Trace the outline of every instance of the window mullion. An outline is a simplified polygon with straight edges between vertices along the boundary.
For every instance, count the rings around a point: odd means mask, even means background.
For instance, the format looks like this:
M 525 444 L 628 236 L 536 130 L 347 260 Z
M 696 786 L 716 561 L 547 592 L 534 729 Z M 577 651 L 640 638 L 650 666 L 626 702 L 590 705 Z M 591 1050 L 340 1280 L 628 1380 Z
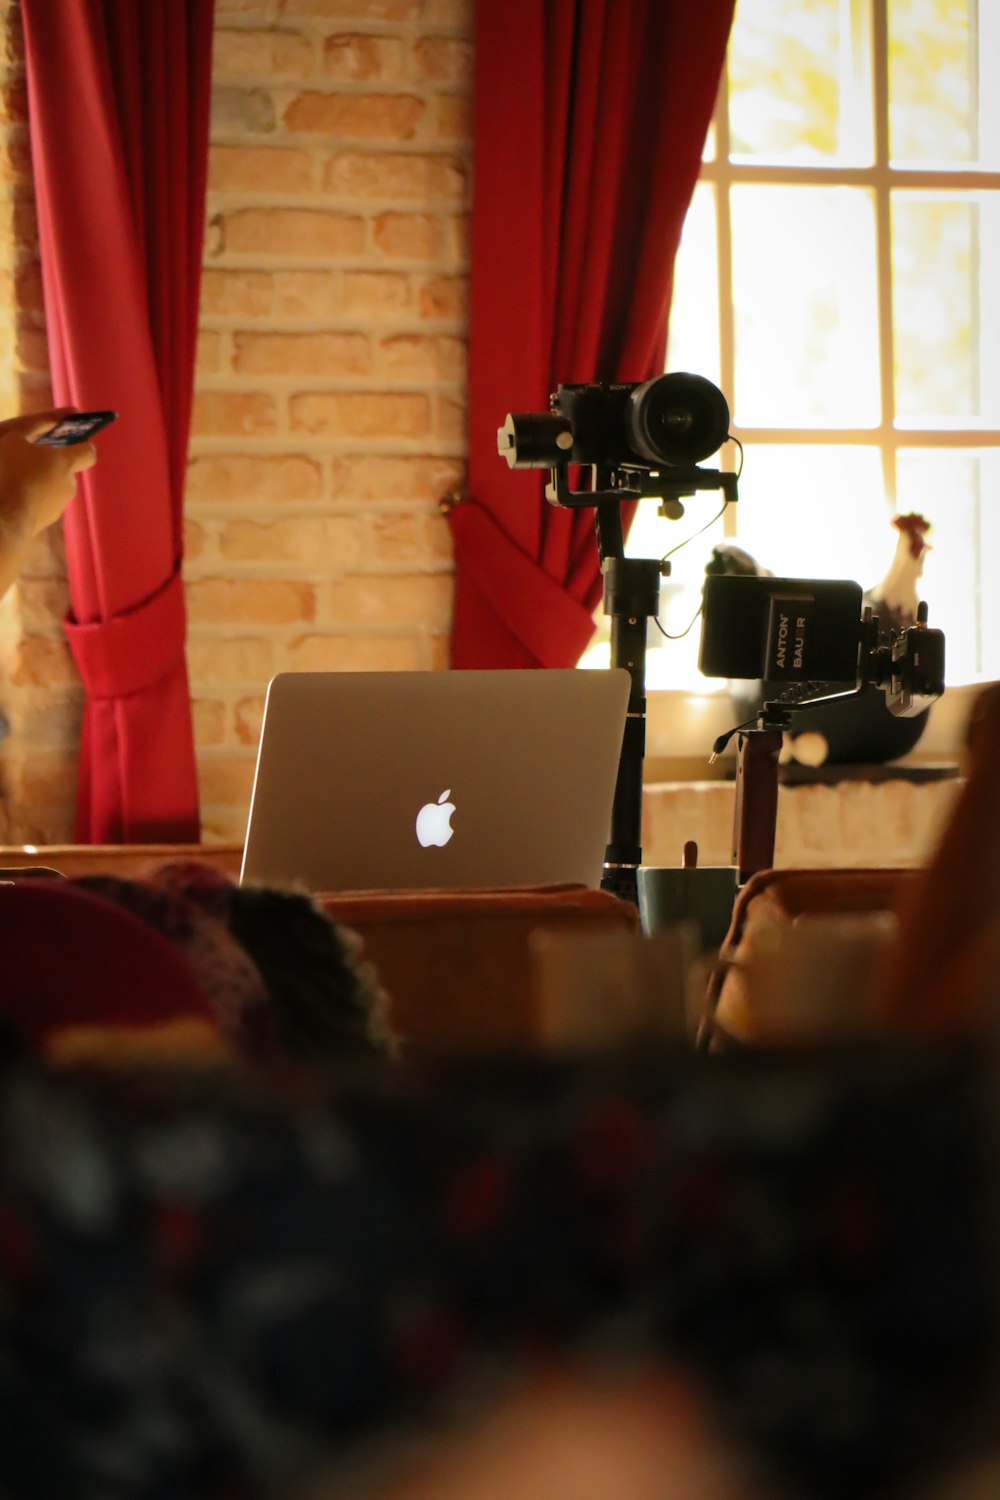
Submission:
M 731 182 L 729 112 L 729 89 L 728 68 L 724 62 L 716 112 L 716 170 L 714 183 L 717 235 L 717 266 L 719 297 L 720 376 L 723 391 L 728 393 L 730 402 L 735 402 L 735 351 L 732 258 Z M 736 507 L 726 507 L 723 519 L 724 535 L 735 536 L 737 529 Z
M 880 441 L 884 490 L 890 508 L 895 509 L 896 483 L 895 397 L 890 168 L 888 0 L 872 0 L 872 76 L 875 149 L 874 191 L 876 224 L 877 288 L 880 402 L 881 408 Z

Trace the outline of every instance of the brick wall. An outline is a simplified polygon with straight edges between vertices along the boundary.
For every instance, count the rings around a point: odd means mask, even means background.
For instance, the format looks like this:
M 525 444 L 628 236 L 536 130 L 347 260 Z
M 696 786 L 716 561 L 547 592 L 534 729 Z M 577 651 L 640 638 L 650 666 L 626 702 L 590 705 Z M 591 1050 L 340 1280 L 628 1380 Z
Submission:
M 186 584 L 191 675 L 205 839 L 242 837 L 265 684 L 280 669 L 431 669 L 446 666 L 452 569 L 448 532 L 437 502 L 461 479 L 465 442 L 470 37 L 473 0 L 217 0 L 210 179 L 198 370 L 186 510 Z M 80 692 L 58 623 L 67 601 L 59 538 L 47 539 L 0 618 L 4 709 L 19 731 L 0 751 L 0 774 L 7 818 L 0 837 L 53 842 L 70 836 Z M 0 233 L 0 290 L 5 300 L 4 411 L 49 399 L 15 7 L 0 0 L 4 25 L 1 189 L 6 226 Z

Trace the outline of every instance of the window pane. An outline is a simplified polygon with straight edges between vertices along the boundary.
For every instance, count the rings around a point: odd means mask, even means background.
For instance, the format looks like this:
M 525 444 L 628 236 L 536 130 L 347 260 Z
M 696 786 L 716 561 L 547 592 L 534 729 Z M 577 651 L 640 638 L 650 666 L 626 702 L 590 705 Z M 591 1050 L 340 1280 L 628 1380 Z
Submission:
M 926 557 L 921 591 L 929 606 L 929 623 L 946 634 L 946 681 L 955 684 L 981 675 L 1000 676 L 1000 613 L 993 564 L 1000 555 L 1000 541 L 995 506 L 981 504 L 982 494 L 995 494 L 1000 483 L 1000 451 L 901 450 L 897 464 L 897 498 L 899 511 L 919 511 L 932 522 L 931 549 Z
M 847 5 L 841 0 L 739 0 L 728 53 L 731 157 L 779 162 L 870 164 L 873 158 L 873 138 L 867 45 L 871 29 L 864 23 L 868 4 Z
M 976 0 L 889 0 L 889 49 L 890 155 L 897 165 L 980 161 L 981 153 L 977 97 L 976 24 Z M 984 52 L 983 61 L 993 62 Z
M 641 501 L 625 549 L 629 557 L 661 557 L 670 552 L 670 575 L 661 581 L 659 621 L 669 640 L 653 626 L 648 637 L 647 685 L 651 688 L 668 688 L 705 691 L 706 681 L 697 668 L 701 621 L 691 623 L 699 609 L 705 570 L 715 544 L 723 539 L 722 496 L 713 492 L 703 492 L 684 500 L 685 514 L 680 520 L 668 520 L 657 515 L 657 500 Z
M 993 287 L 992 257 L 1000 251 L 1000 232 L 996 204 L 985 197 L 906 193 L 894 195 L 892 207 L 894 350 L 897 417 L 905 424 L 1000 418 L 1000 375 L 996 368 L 996 347 L 1000 340 L 1000 308 Z
M 893 554 L 897 534 L 890 524 L 891 511 L 884 492 L 880 452 L 875 447 L 835 446 L 820 447 L 755 445 L 747 450 L 737 509 L 737 542 L 763 567 L 779 576 L 853 579 L 867 588 L 883 577 Z
M 732 394 L 736 421 L 742 426 L 875 425 L 879 420 L 874 202 L 868 189 L 739 185 L 732 190 L 735 389 Z
M 667 370 L 695 372 L 719 385 L 720 381 L 719 314 L 715 196 L 710 184 L 700 183 L 696 188 L 685 219 L 682 237 L 675 265 L 674 284 L 668 327 Z

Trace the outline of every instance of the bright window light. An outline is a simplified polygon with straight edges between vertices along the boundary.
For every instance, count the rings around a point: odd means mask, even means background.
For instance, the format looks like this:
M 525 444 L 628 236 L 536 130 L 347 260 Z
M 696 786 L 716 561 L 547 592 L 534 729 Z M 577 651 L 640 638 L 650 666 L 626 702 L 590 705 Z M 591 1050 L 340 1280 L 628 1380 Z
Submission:
M 664 521 L 651 501 L 641 505 L 626 548 L 629 556 L 660 557 L 684 541 L 661 592 L 661 626 L 679 637 L 697 613 L 703 576 L 714 542 L 727 535 L 773 573 L 854 578 L 867 588 L 882 579 L 896 545 L 892 514 L 917 509 L 933 522 L 922 586 L 933 624 L 946 633 L 949 684 L 1000 677 L 1000 608 L 989 559 L 1000 557 L 1000 164 L 1000 4 L 992 0 L 740 0 L 710 142 L 686 222 L 675 273 L 667 368 L 702 373 L 725 391 L 745 454 L 738 504 L 697 536 L 719 507 L 714 494 L 693 496 L 681 521 Z M 646 684 L 698 692 L 710 687 L 697 671 L 698 621 L 686 635 L 670 641 L 651 623 Z M 608 662 L 607 623 L 599 613 L 599 631 L 583 665 Z M 726 444 L 715 463 L 736 467 L 736 451 Z

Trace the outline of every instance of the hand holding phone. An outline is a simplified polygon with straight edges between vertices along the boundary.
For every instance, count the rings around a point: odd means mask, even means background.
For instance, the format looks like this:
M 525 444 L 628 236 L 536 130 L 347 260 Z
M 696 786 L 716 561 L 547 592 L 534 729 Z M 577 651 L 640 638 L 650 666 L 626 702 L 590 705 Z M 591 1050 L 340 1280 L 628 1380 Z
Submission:
M 33 441 L 39 445 L 62 447 L 72 446 L 87 441 L 116 419 L 118 413 L 108 410 L 100 411 L 78 412 L 67 415 Z

